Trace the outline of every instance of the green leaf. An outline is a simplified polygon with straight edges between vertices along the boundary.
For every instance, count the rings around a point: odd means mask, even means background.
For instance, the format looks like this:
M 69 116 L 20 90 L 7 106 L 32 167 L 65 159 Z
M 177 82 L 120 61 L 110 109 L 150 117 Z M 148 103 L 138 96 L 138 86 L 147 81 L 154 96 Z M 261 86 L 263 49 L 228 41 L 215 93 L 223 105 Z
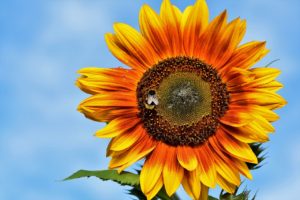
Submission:
M 208 200 L 219 200 L 217 198 L 210 196 L 209 195 Z
M 129 194 L 130 194 L 137 197 L 137 198 L 141 200 L 145 199 L 145 197 L 140 188 L 139 176 L 140 175 L 129 172 L 123 172 L 119 174 L 116 170 L 103 170 L 97 171 L 79 170 L 70 176 L 64 179 L 65 180 L 71 180 L 85 177 L 87 178 L 92 177 L 96 177 L 104 181 L 109 180 L 116 182 L 122 185 L 130 186 L 134 187 L 130 190 L 129 189 Z M 165 191 L 163 187 L 159 192 L 154 199 L 158 198 L 162 200 L 177 200 L 178 198 L 175 194 L 171 197 L 168 196 Z
M 81 178 L 86 177 L 88 178 L 92 176 L 100 179 L 106 181 L 106 180 L 110 180 L 118 183 L 122 185 L 134 186 L 138 186 L 139 184 L 139 175 L 131 173 L 132 172 L 123 172 L 119 174 L 116 170 L 107 170 L 93 171 L 83 170 L 79 170 L 70 176 L 64 179 L 65 180 L 69 180 Z

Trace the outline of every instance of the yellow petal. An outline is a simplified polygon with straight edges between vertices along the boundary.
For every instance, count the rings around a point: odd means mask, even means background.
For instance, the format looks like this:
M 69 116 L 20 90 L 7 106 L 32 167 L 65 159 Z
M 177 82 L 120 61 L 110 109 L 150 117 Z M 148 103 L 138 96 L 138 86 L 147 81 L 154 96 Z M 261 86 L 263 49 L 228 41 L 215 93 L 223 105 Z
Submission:
M 207 144 L 204 144 L 196 150 L 198 157 L 198 162 L 200 177 L 201 182 L 209 187 L 214 188 L 216 185 L 216 168 L 212 155 L 213 154 L 210 148 Z
M 177 160 L 176 153 L 176 147 L 167 147 L 165 154 L 166 153 L 167 154 L 163 170 L 163 179 L 165 188 L 168 195 L 171 196 L 175 193 L 180 184 L 184 174 L 184 170 L 183 169 L 179 164 Z
M 274 81 L 271 82 L 263 85 L 258 86 L 258 88 L 264 89 L 269 91 L 272 92 L 276 92 L 281 89 L 283 88 L 283 84 L 279 82 L 274 80 Z
M 262 67 L 258 68 L 253 68 L 249 70 L 254 74 L 255 74 L 256 78 L 260 78 L 265 77 L 271 75 L 277 77 L 281 72 L 280 70 L 276 68 L 265 67 Z
M 225 190 L 227 192 L 232 194 L 234 193 L 236 189 L 236 185 L 233 184 L 227 181 L 220 175 L 217 176 L 217 181 L 221 188 Z
M 237 48 L 233 54 L 231 58 L 224 66 L 224 68 L 232 68 L 232 67 L 248 69 L 266 55 L 266 54 L 270 51 L 265 48 L 266 44 L 266 42 L 261 42 L 253 41 L 255 42 L 250 42 L 243 45 Z
M 152 152 L 156 145 L 147 136 L 145 136 L 130 148 L 119 152 L 114 152 L 114 150 L 112 154 L 112 158 L 109 164 L 109 169 L 119 168 L 118 171 L 120 172 L 137 161 L 143 158 L 151 152 Z
M 143 136 L 146 134 L 143 127 L 140 125 L 136 126 L 135 129 L 131 130 L 130 130 L 112 139 L 112 143 L 111 144 L 110 149 L 114 151 L 121 151 L 126 149 L 130 147 L 131 146 Z
M 150 6 L 146 5 L 144 5 L 141 9 L 139 16 L 139 22 L 142 35 L 149 41 L 156 50 L 157 53 L 163 58 L 168 56 L 170 51 L 169 46 L 169 44 L 166 32 L 165 33 L 164 25 L 160 17 Z
M 221 129 L 219 129 L 214 137 L 212 138 L 222 146 L 219 148 L 223 148 L 226 152 L 235 157 L 246 162 L 254 163 L 257 164 L 257 158 L 248 144 L 241 142 L 235 139 Z
M 218 167 L 216 167 L 218 174 L 219 174 L 226 180 L 231 183 L 235 185 L 240 185 L 240 180 L 239 173 L 231 167 L 230 167 L 219 158 L 217 157 L 219 156 L 213 156 L 215 157 L 216 165 Z M 217 182 L 220 184 L 218 181 L 218 175 L 217 178 Z M 221 187 L 223 186 L 221 185 L 220 185 Z
M 133 159 L 128 161 L 127 163 L 119 167 L 121 168 L 118 169 L 118 173 L 120 173 L 128 167 L 140 160 L 144 158 L 150 153 L 154 150 L 155 146 L 153 146 L 149 148 L 142 151 L 140 153 L 133 157 Z
M 239 159 L 232 157 L 228 156 L 228 154 L 226 154 L 222 151 L 218 150 L 216 152 L 220 158 L 221 159 L 229 166 L 230 166 L 233 171 L 234 169 L 234 173 L 238 174 L 237 172 L 238 170 L 241 174 L 250 179 L 252 179 L 252 176 L 248 167 L 244 161 L 240 161 Z M 216 149 L 221 148 L 219 147 L 221 146 L 217 145 Z
M 279 75 L 281 73 L 280 70 L 269 70 L 269 72 L 270 73 L 263 76 L 261 76 L 262 73 L 265 73 L 266 72 L 257 72 L 261 74 L 258 75 L 257 76 L 255 72 L 254 74 L 256 77 L 253 81 L 243 84 L 244 87 L 263 87 L 264 85 L 269 83 L 275 80 Z M 262 70 L 267 72 L 268 70 Z M 261 69 L 265 69 L 265 68 L 261 68 Z M 266 69 L 270 69 L 268 68 L 266 68 Z M 259 77 L 260 76 L 262 77 Z
M 275 131 L 275 129 L 270 122 L 260 115 L 255 114 L 251 114 L 255 117 L 255 120 L 262 128 L 268 132 L 272 132 L 271 133 Z
M 216 168 L 217 173 L 219 174 L 228 181 L 233 184 L 238 185 L 240 184 L 240 179 L 238 170 L 234 167 L 236 166 L 232 166 L 232 163 L 228 162 L 228 159 L 224 160 L 224 156 L 220 157 L 220 155 L 223 155 L 222 151 L 223 147 L 220 146 L 217 141 L 215 136 L 209 138 L 209 142 L 212 147 L 213 151 L 212 157 L 213 157 Z
M 213 64 L 208 61 L 211 61 L 212 52 L 215 47 L 214 45 L 216 41 L 220 40 L 221 34 L 220 34 L 223 30 L 226 24 L 227 17 L 227 13 L 226 10 L 225 10 L 210 23 L 204 33 L 203 33 L 198 41 L 196 48 L 196 56 L 200 58 L 210 64 Z
M 162 20 L 164 24 L 164 29 L 167 34 L 168 39 L 171 52 L 171 55 L 176 56 L 180 55 L 182 52 L 182 44 L 180 32 L 180 19 L 181 17 L 179 11 L 171 4 L 170 0 L 163 0 L 162 5 L 161 3 L 160 15 Z
M 117 118 L 108 123 L 104 128 L 100 130 L 95 133 L 95 136 L 102 138 L 109 138 L 117 136 L 136 126 L 140 121 L 140 119 L 138 118 Z
M 230 109 L 226 111 L 225 115 L 221 118 L 220 117 L 220 122 L 222 122 L 224 124 L 229 125 L 235 127 L 240 127 L 250 123 L 252 120 L 253 122 L 253 117 L 247 113 L 241 110 L 234 109 Z
M 182 185 L 185 190 L 189 196 L 193 199 L 199 199 L 201 189 L 201 185 L 199 177 L 199 169 L 192 171 L 185 171 L 185 174 L 182 181 Z
M 160 177 L 151 191 L 145 194 L 147 198 L 147 200 L 150 200 L 154 198 L 152 197 L 155 197 L 158 192 L 159 192 L 163 185 L 163 179 L 161 175 Z
M 261 106 L 252 105 L 251 107 L 250 105 L 250 109 L 254 112 L 255 112 L 255 114 L 259 115 L 267 120 L 271 122 L 273 122 L 279 119 L 279 115 L 274 112 L 271 110 L 265 107 Z
M 244 105 L 245 103 L 250 104 L 265 106 L 270 106 L 271 109 L 278 108 L 284 106 L 286 103 L 286 101 L 279 95 L 273 92 L 267 90 L 259 89 L 254 89 L 246 91 L 237 93 L 230 93 L 231 101 L 232 102 Z
M 157 62 L 159 57 L 153 49 L 151 44 L 149 44 L 147 40 L 136 30 L 130 26 L 126 24 L 120 23 L 115 23 L 114 26 L 114 30 L 116 34 L 116 36 L 119 40 L 123 47 L 127 49 L 128 52 L 140 61 L 140 62 L 146 64 L 144 65 L 150 67 L 153 65 Z M 147 51 L 144 50 L 147 49 Z
M 209 55 L 209 59 L 207 59 L 208 62 L 212 64 L 216 67 L 219 68 L 225 64 L 231 57 L 234 51 L 235 50 L 242 39 L 246 30 L 246 22 L 245 20 L 241 20 L 237 18 L 224 27 L 225 28 L 218 33 L 221 36 L 218 36 L 219 40 L 216 39 L 212 45 L 212 47 L 210 50 L 211 54 Z M 214 48 L 217 46 L 219 48 Z
M 165 159 L 167 154 L 166 153 L 164 144 L 160 143 L 158 143 L 158 144 L 150 156 L 146 160 L 144 165 L 141 171 L 140 180 L 141 189 L 145 195 L 146 194 L 149 193 L 154 187 L 159 180 L 159 179 L 162 174 Z
M 253 178 L 251 173 L 248 167 L 245 162 L 241 161 L 237 159 L 231 158 L 231 160 L 234 164 L 234 165 L 240 172 L 242 174 L 247 178 L 251 180 L 253 179 L 251 178 Z
M 111 92 L 122 91 L 135 91 L 137 83 L 137 79 L 141 79 L 139 78 L 143 75 L 134 70 L 130 70 L 121 68 L 103 68 L 90 67 L 84 68 L 79 70 L 78 72 L 82 76 L 77 79 L 76 84 L 80 89 L 87 93 L 91 94 L 95 94 Z
M 190 171 L 191 171 L 195 170 L 198 165 L 198 163 L 197 158 L 193 149 L 193 148 L 186 146 L 178 146 L 177 149 L 177 158 L 181 166 Z
M 268 132 L 269 131 L 265 130 L 256 120 L 251 123 L 243 127 L 241 127 L 241 131 L 248 135 L 252 138 L 256 138 L 257 140 L 257 142 L 263 142 L 268 141 Z
M 269 141 L 269 138 L 267 133 L 264 129 L 259 126 L 255 126 L 254 122 L 242 127 L 232 127 L 224 125 L 221 127 L 226 133 L 231 135 L 232 136 L 236 139 L 242 142 L 246 143 L 265 142 Z
M 119 60 L 125 64 L 129 66 L 133 69 L 135 69 L 143 73 L 148 69 L 148 67 L 145 63 L 141 61 L 136 57 L 131 55 L 127 50 L 120 42 L 118 38 L 113 34 L 109 33 L 105 34 L 105 40 L 109 49 L 114 56 Z
M 182 37 L 182 38 L 186 38 L 183 41 L 185 51 L 187 55 L 191 56 L 194 54 L 194 50 L 198 41 L 200 34 L 204 31 L 208 24 L 209 16 L 209 11 L 205 0 L 197 0 L 197 1 L 194 6 L 191 6 L 187 8 L 184 12 L 182 17 L 180 26 Z

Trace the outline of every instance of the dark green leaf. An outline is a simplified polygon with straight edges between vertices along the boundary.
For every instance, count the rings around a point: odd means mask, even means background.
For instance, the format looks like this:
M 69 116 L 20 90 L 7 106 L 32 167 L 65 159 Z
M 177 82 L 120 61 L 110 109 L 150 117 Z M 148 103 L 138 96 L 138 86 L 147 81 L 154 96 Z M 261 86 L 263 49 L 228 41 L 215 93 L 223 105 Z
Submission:
M 138 187 L 133 187 L 132 189 L 128 190 L 128 194 L 132 195 L 132 196 L 136 197 L 137 200 L 147 200 L 147 199 L 146 197 Z
M 245 189 L 244 191 L 239 194 L 235 194 L 223 193 L 225 194 L 221 193 L 220 196 L 220 200 L 250 200 L 250 191 Z M 256 200 L 255 199 L 256 194 L 252 199 L 252 200 Z
M 177 195 L 176 193 L 170 197 L 167 194 L 164 188 L 162 188 L 158 193 L 152 200 L 180 200 L 180 199 Z M 133 188 L 129 190 L 129 194 L 134 196 L 139 200 L 146 200 L 146 196 L 142 193 L 140 187 L 133 187 Z
M 250 146 L 254 153 L 257 157 L 258 161 L 258 164 L 248 163 L 246 163 L 248 167 L 250 170 L 254 170 L 260 168 L 262 166 L 262 162 L 266 159 L 266 155 L 264 153 L 262 156 L 262 154 L 265 150 L 265 148 L 263 148 L 261 143 L 254 143 L 250 144 Z
M 86 177 L 88 178 L 92 176 L 95 177 L 99 178 L 105 181 L 107 180 L 111 180 L 118 183 L 122 185 L 134 186 L 138 186 L 139 184 L 139 175 L 128 172 L 123 172 L 119 174 L 116 170 L 108 170 L 92 171 L 84 170 L 80 170 L 65 179 L 63 180 L 69 180 Z

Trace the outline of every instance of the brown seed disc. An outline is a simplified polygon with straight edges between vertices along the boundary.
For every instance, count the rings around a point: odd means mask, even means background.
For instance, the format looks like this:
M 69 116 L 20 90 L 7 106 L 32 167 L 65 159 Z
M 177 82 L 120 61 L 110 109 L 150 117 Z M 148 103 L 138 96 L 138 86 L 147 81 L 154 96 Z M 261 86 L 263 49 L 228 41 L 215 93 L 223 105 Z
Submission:
M 219 118 L 222 117 L 228 108 L 229 100 L 229 94 L 224 83 L 222 81 L 216 70 L 211 66 L 196 58 L 184 57 L 175 57 L 161 61 L 145 72 L 138 85 L 137 90 L 137 94 L 139 111 L 139 116 L 143 122 L 144 127 L 153 138 L 173 146 L 183 145 L 196 146 L 201 144 L 206 141 L 209 137 L 215 133 L 219 123 Z

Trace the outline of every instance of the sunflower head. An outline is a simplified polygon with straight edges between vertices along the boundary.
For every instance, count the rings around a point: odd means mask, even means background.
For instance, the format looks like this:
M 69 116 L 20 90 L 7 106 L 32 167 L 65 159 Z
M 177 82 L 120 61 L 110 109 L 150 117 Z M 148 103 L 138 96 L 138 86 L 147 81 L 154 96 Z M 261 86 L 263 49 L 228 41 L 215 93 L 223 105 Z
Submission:
M 84 68 L 78 72 L 82 75 L 77 81 L 77 85 L 84 91 L 93 95 L 79 104 L 79 111 L 89 118 L 101 122 L 108 122 L 105 127 L 97 132 L 96 136 L 103 138 L 112 138 L 107 150 L 107 156 L 112 157 L 109 168 L 117 168 L 120 172 L 142 158 L 146 159 L 141 171 L 140 180 L 142 192 L 151 200 L 164 185 L 168 195 L 172 195 L 181 184 L 192 199 L 207 199 L 208 188 L 217 185 L 229 193 L 233 193 L 240 184 L 240 174 L 250 179 L 252 178 L 247 163 L 257 163 L 257 158 L 248 144 L 268 141 L 268 134 L 275 131 L 271 123 L 279 118 L 273 110 L 284 106 L 286 102 L 277 92 L 283 85 L 275 80 L 280 73 L 279 69 L 252 66 L 268 53 L 265 42 L 255 41 L 240 45 L 246 29 L 246 21 L 238 18 L 228 23 L 226 10 L 209 22 L 209 12 L 205 0 L 199 0 L 193 5 L 188 7 L 183 11 L 171 4 L 169 0 L 163 0 L 159 14 L 147 5 L 142 6 L 139 17 L 140 32 L 128 25 L 120 23 L 114 24 L 114 32 L 105 35 L 108 47 L 114 56 L 131 68 L 112 68 L 108 69 L 98 68 Z

